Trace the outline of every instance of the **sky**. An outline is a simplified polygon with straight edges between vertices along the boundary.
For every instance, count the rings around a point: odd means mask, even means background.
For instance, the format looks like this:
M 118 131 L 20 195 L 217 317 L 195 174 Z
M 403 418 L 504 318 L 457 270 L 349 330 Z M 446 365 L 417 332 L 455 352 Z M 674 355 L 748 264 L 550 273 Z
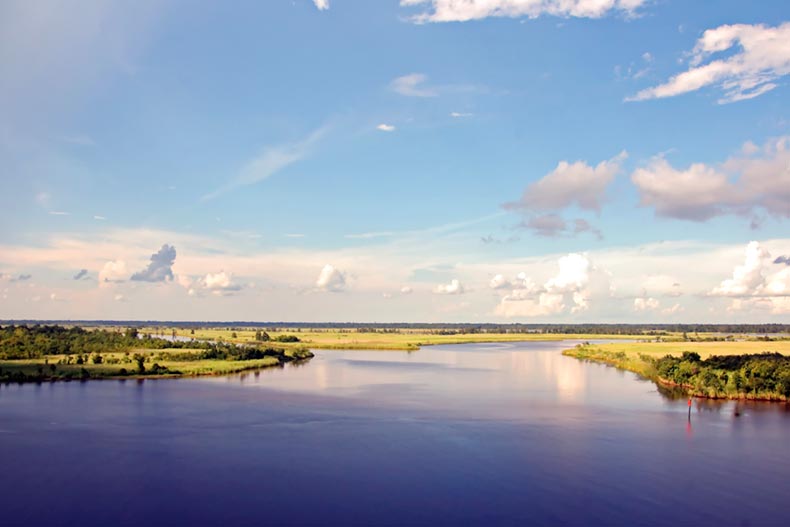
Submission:
M 251 321 L 748 323 L 790 321 L 790 10 L 785 0 L 694 2 L 671 0 L 290 0 L 224 2 L 65 0 L 4 0 L 0 12 L 0 319 L 69 319 Z

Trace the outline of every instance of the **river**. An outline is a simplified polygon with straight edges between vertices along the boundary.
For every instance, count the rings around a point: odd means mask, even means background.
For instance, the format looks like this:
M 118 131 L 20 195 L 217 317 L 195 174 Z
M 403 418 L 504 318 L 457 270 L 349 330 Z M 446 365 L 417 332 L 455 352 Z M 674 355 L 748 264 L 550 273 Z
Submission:
M 168 380 L 75 382 L 0 386 L 0 524 L 5 525 L 429 525 L 780 525 L 789 517 L 790 413 L 786 404 L 695 401 L 689 423 L 686 399 L 670 399 L 633 374 L 560 355 L 568 341 L 435 346 L 412 352 L 318 350 L 309 363 L 226 377 Z

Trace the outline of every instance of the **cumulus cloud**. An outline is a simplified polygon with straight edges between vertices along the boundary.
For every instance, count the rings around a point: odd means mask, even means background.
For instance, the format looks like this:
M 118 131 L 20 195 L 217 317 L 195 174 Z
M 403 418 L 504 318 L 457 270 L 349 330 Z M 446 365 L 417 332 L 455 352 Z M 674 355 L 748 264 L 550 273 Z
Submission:
M 657 216 L 662 216 L 695 221 L 703 221 L 726 212 L 739 197 L 726 175 L 702 163 L 693 164 L 685 170 L 678 170 L 673 167 L 663 158 L 656 158 L 646 167 L 637 169 L 632 175 L 632 181 L 640 193 L 640 205 L 654 208 Z
M 80 280 L 86 278 L 88 274 L 88 270 L 86 269 L 82 269 L 76 273 L 73 277 L 73 280 Z
M 230 295 L 241 290 L 241 286 L 233 282 L 232 275 L 223 271 L 206 274 L 200 283 L 205 289 L 218 296 L 225 296 Z M 194 294 L 194 290 L 190 288 L 190 291 L 193 291 L 190 295 Z
M 107 261 L 98 274 L 98 278 L 100 285 L 122 282 L 125 280 L 128 275 L 126 264 L 123 260 Z
M 625 100 L 634 101 L 670 97 L 695 91 L 710 86 L 717 86 L 724 92 L 718 102 L 724 104 L 754 98 L 778 87 L 777 81 L 790 73 L 790 21 L 775 27 L 745 24 L 723 25 L 704 32 L 689 55 L 689 68 L 663 84 L 643 90 Z M 712 60 L 712 55 L 734 50 L 729 56 Z
M 671 316 L 680 313 L 684 311 L 684 308 L 678 303 L 676 303 L 671 306 L 663 309 L 661 311 L 662 314 Z
M 764 285 L 765 279 L 763 272 L 766 263 L 770 257 L 770 253 L 766 250 L 762 248 L 758 242 L 752 241 L 746 246 L 744 263 L 735 267 L 732 277 L 723 281 L 711 291 L 711 295 L 722 296 L 738 296 L 754 294 Z
M 657 310 L 660 306 L 660 302 L 656 299 L 651 297 L 645 298 L 635 298 L 633 305 L 634 311 L 640 312 L 649 311 L 653 311 Z
M 318 10 L 328 10 L 330 6 L 329 4 L 329 0 L 313 0 L 313 2 L 315 6 Z
M 401 286 L 400 293 L 403 295 L 408 295 L 412 293 L 413 291 L 413 289 L 411 287 L 407 286 L 403 286 L 402 288 Z
M 438 95 L 437 90 L 425 86 L 428 77 L 425 74 L 417 73 L 410 74 L 395 78 L 390 84 L 390 89 L 400 95 L 412 97 L 434 97 Z
M 555 315 L 568 311 L 578 313 L 589 309 L 592 297 L 610 296 L 609 275 L 597 268 L 586 255 L 571 253 L 558 259 L 558 273 L 547 280 L 542 287 L 538 287 L 532 280 L 523 273 L 518 274 L 518 287 L 502 298 L 494 313 L 506 317 L 529 317 Z
M 434 293 L 439 294 L 454 295 L 461 294 L 465 293 L 465 289 L 458 279 L 453 279 L 447 284 L 441 284 L 437 285 L 434 289 Z
M 743 263 L 735 266 L 731 278 L 726 279 L 710 291 L 711 296 L 731 297 L 732 301 L 729 307 L 730 312 L 745 310 L 762 309 L 767 310 L 774 314 L 783 314 L 790 313 L 790 267 L 783 267 L 777 272 L 771 272 L 771 265 L 773 261 L 769 252 L 756 241 L 752 241 L 745 248 Z
M 511 287 L 511 283 L 501 274 L 497 274 L 489 281 L 489 287 L 496 290 L 499 289 L 506 289 Z
M 393 125 L 388 124 L 384 123 L 380 123 L 382 124 L 377 125 L 376 129 L 380 131 L 387 132 L 391 132 L 395 130 L 397 128 Z
M 316 282 L 316 287 L 324 291 L 333 292 L 339 292 L 344 290 L 346 285 L 346 278 L 344 273 L 330 264 L 326 264 L 320 272 Z
M 174 276 L 172 271 L 172 267 L 175 261 L 176 255 L 175 247 L 164 243 L 157 253 L 152 254 L 147 268 L 132 275 L 130 280 L 134 281 L 161 282 L 173 280 Z
M 750 215 L 764 211 L 768 214 L 779 217 L 790 217 L 790 135 L 769 141 L 761 148 L 747 148 L 717 166 L 695 163 L 684 169 L 677 169 L 662 157 L 655 158 L 645 167 L 635 170 L 630 178 L 639 192 L 641 205 L 654 208 L 656 215 L 671 218 L 695 221 L 704 221 L 717 216 L 728 214 Z M 759 227 L 759 221 L 754 225 Z
M 430 5 L 429 9 L 410 17 L 415 23 L 442 22 L 461 22 L 492 17 L 501 17 L 518 18 L 522 17 L 535 18 L 546 15 L 567 18 L 600 18 L 616 12 L 628 16 L 633 16 L 639 8 L 645 4 L 647 0 L 401 0 L 400 6 Z
M 553 211 L 560 210 L 573 205 L 586 210 L 599 211 L 605 199 L 605 193 L 606 189 L 620 171 L 622 162 L 628 154 L 624 151 L 613 158 L 602 162 L 595 166 L 591 166 L 584 161 L 578 161 L 571 163 L 562 160 L 554 170 L 539 180 L 529 185 L 525 191 L 520 201 L 506 204 L 507 209 L 522 209 L 532 211 Z

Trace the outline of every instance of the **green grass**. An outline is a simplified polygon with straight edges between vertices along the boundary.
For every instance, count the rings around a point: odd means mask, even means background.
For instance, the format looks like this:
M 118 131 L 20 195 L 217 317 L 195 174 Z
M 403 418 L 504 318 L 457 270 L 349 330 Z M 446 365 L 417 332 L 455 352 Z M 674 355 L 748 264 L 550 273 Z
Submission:
M 71 356 L 72 364 L 65 364 L 67 355 L 50 355 L 40 359 L 14 360 L 0 361 L 0 379 L 13 380 L 23 380 L 18 374 L 24 375 L 28 380 L 76 380 L 84 378 L 97 379 L 122 378 L 161 378 L 190 376 L 221 375 L 282 365 L 284 360 L 274 355 L 252 360 L 216 360 L 212 359 L 192 360 L 183 358 L 194 350 L 180 349 L 167 349 L 159 350 L 135 349 L 128 353 L 102 353 L 103 362 L 97 365 L 90 361 L 85 364 L 72 363 L 77 357 Z M 293 349 L 284 353 L 288 360 L 299 360 L 305 358 L 301 350 Z M 133 356 L 137 353 L 144 355 L 146 372 L 139 372 Z M 157 373 L 152 370 L 154 363 L 165 369 Z

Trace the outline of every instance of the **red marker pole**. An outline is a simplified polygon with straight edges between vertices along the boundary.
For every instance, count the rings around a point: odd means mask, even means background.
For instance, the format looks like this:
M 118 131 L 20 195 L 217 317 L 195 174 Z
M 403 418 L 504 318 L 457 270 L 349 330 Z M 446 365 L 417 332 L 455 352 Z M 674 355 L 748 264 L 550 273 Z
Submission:
M 692 398 L 689 398 L 688 401 L 688 419 L 690 422 L 692 403 Z

